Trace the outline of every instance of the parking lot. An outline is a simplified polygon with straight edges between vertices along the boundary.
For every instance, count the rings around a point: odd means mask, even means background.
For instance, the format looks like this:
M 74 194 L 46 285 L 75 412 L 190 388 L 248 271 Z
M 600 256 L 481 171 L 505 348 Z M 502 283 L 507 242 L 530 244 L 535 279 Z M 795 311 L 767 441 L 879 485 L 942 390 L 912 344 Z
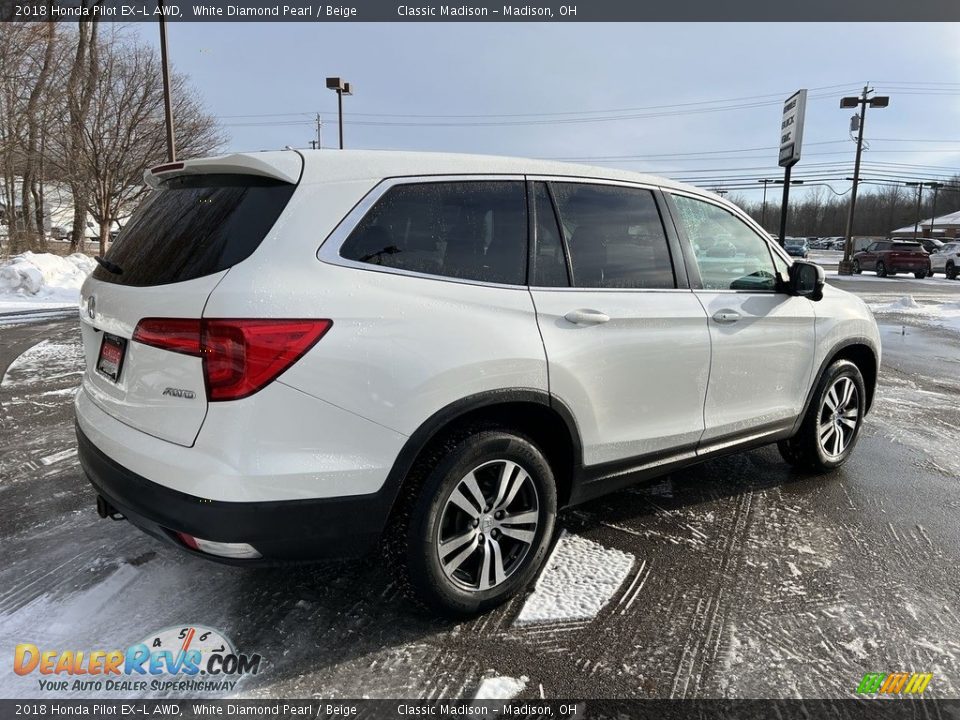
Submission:
M 0 326 L 0 507 L 0 536 L 5 557 L 0 572 L 0 633 L 7 648 L 24 641 L 51 648 L 125 647 L 157 629 L 193 623 L 220 629 L 243 651 L 261 653 L 265 663 L 258 675 L 246 677 L 226 695 L 245 697 L 465 697 L 498 688 L 518 697 L 712 698 L 717 697 L 850 697 L 865 672 L 921 671 L 934 673 L 927 696 L 960 695 L 960 527 L 956 521 L 960 506 L 960 334 L 925 317 L 894 310 L 881 314 L 883 362 L 877 399 L 852 460 L 830 476 L 809 476 L 785 465 L 774 447 L 718 459 L 570 510 L 561 516 L 562 534 L 536 591 L 481 617 L 461 624 L 426 616 L 399 597 L 381 561 L 255 570 L 212 565 L 164 546 L 127 524 L 100 519 L 75 454 L 71 401 L 83 370 L 76 319 L 22 317 Z M 859 277 L 837 280 L 826 262 L 829 280 L 877 305 L 908 296 L 933 308 L 960 302 L 960 281 Z M 3 654 L 0 693 L 5 697 L 42 697 L 35 678 L 9 673 L 11 653 Z

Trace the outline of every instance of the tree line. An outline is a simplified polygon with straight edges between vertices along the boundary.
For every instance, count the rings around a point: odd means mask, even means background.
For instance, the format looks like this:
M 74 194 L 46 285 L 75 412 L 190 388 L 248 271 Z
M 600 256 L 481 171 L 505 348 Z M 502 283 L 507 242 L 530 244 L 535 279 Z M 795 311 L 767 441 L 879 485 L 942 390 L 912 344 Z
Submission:
M 46 193 L 53 183 L 66 188 L 74 209 L 70 235 L 71 251 L 83 251 L 88 214 L 96 226 L 101 255 L 105 250 L 113 223 L 125 218 L 149 188 L 143 182 L 143 170 L 166 161 L 163 94 L 161 64 L 156 50 L 115 25 L 83 20 L 74 26 L 52 22 L 0 23 L 0 178 L 8 252 L 46 249 L 46 224 L 51 202 Z M 215 119 L 206 111 L 184 75 L 173 73 L 171 80 L 178 160 L 215 153 L 226 141 Z M 98 3 L 84 0 L 85 6 Z
M 913 225 L 917 219 L 917 188 L 905 186 L 861 184 L 858 193 L 853 231 L 854 236 L 887 237 L 892 230 Z M 794 190 L 790 199 L 787 223 L 787 236 L 844 236 L 849 211 L 850 193 L 838 195 L 823 186 L 808 190 L 801 196 Z M 960 210 L 960 176 L 955 176 L 952 180 L 943 182 L 936 195 L 936 207 L 932 188 L 924 188 L 919 215 L 922 220 Z M 779 234 L 782 186 L 770 185 L 765 212 L 761 201 L 736 195 L 730 198 L 770 232 Z

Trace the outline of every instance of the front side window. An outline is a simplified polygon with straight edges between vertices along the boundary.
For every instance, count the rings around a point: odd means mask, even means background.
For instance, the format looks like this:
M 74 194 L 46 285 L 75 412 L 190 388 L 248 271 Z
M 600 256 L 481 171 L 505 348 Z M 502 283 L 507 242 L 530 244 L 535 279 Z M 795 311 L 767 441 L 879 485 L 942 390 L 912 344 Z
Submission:
M 574 287 L 597 288 L 656 289 L 676 287 L 668 245 L 658 209 L 651 191 L 637 188 L 583 183 L 551 183 L 564 237 L 570 256 Z
M 676 195 L 674 201 L 678 211 L 678 220 L 693 248 L 704 289 L 723 290 L 751 290 L 768 291 L 776 289 L 776 280 L 771 253 L 766 241 L 739 218 L 723 208 L 694 198 Z
M 345 259 L 408 271 L 461 279 L 503 284 L 522 285 L 526 282 L 527 249 L 527 226 L 525 187 L 522 181 L 452 181 L 402 184 L 392 187 L 381 197 L 344 242 L 339 254 Z

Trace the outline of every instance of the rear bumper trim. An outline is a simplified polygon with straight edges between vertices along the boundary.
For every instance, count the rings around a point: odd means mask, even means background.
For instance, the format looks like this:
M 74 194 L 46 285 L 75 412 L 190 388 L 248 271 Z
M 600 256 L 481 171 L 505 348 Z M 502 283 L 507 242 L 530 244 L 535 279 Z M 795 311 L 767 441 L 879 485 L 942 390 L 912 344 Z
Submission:
M 79 460 L 94 490 L 134 525 L 151 535 L 202 557 L 232 564 L 254 565 L 363 556 L 374 548 L 387 522 L 393 498 L 388 492 L 332 498 L 259 502 L 231 502 L 206 499 L 181 492 L 153 482 L 116 463 L 93 444 L 78 425 L 76 429 Z M 232 560 L 190 550 L 173 537 L 176 532 L 214 541 L 252 544 L 264 557 L 256 560 Z

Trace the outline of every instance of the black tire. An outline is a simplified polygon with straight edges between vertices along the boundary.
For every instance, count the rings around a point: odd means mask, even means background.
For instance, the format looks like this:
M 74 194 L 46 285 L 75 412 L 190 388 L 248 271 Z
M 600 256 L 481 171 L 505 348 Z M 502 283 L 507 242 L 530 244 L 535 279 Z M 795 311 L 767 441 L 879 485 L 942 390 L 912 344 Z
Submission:
M 876 263 L 876 275 L 879 277 L 887 277 L 888 274 L 885 265 L 881 260 Z
M 924 271 L 919 271 L 914 273 L 916 279 L 924 279 L 927 275 L 928 274 Z
M 858 260 L 854 259 L 852 266 L 852 272 L 858 275 L 862 273 L 862 269 Z
M 951 262 L 946 265 L 945 271 L 945 275 L 947 279 L 956 279 L 957 275 L 957 269 L 955 265 Z
M 399 500 L 401 504 L 385 537 L 385 553 L 395 573 L 402 591 L 416 603 L 440 614 L 455 617 L 475 615 L 501 604 L 526 587 L 536 575 L 546 559 L 553 535 L 557 509 L 556 488 L 553 471 L 540 449 L 528 438 L 516 432 L 486 427 L 473 427 L 454 434 L 417 463 Z M 516 565 L 501 583 L 487 589 L 467 589 L 446 575 L 441 564 L 439 544 L 448 501 L 463 479 L 473 471 L 501 460 L 513 461 L 526 471 L 534 487 L 538 519 L 533 538 L 523 555 L 515 559 Z M 481 568 L 490 544 L 476 550 Z M 501 545 L 497 544 L 499 558 Z
M 860 369 L 854 363 L 842 359 L 832 363 L 824 373 L 813 394 L 811 402 L 800 428 L 794 437 L 777 443 L 782 459 L 792 465 L 817 472 L 826 472 L 841 466 L 849 457 L 856 445 L 862 426 L 865 409 L 866 392 Z M 821 430 L 830 424 L 831 411 L 825 403 L 830 390 L 845 377 L 852 381 L 856 391 L 856 397 L 851 399 L 851 408 L 855 403 L 857 414 L 852 434 L 840 452 L 836 454 L 826 452 L 820 439 Z M 822 424 L 825 414 L 828 420 Z

